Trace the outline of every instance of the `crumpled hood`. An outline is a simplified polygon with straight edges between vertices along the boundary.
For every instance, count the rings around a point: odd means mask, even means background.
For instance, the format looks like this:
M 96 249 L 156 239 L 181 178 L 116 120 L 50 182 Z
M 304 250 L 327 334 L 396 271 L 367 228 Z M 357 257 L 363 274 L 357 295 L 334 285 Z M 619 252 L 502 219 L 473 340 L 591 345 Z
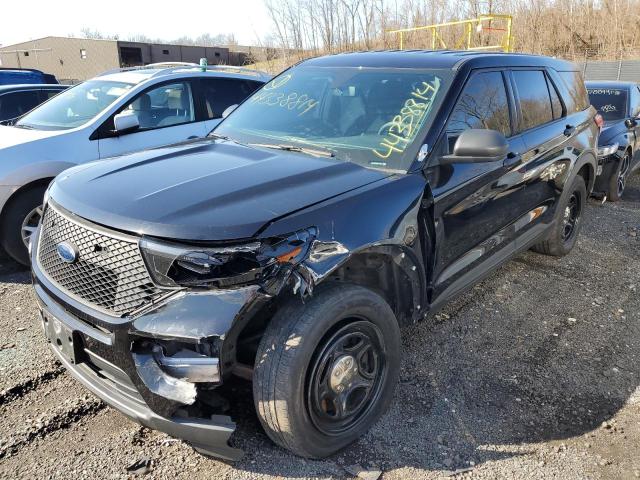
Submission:
M 25 143 L 58 135 L 63 131 L 41 130 L 18 128 L 16 127 L 0 125 L 0 149 L 12 147 Z
M 266 224 L 290 213 L 361 186 L 386 178 L 387 174 L 333 158 L 317 158 L 297 153 L 251 148 L 228 142 L 203 140 L 136 153 L 103 162 L 88 163 L 68 170 L 57 178 L 50 190 L 50 198 L 66 209 L 90 221 L 128 232 L 182 240 L 232 240 L 252 237 Z

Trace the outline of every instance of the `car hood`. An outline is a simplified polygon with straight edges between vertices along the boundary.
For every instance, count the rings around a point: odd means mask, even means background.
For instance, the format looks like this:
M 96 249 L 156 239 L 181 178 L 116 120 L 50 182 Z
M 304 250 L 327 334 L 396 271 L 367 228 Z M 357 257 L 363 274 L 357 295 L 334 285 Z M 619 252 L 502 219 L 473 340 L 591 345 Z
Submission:
M 0 149 L 11 147 L 25 143 L 50 137 L 59 135 L 63 131 L 27 129 L 10 126 L 4 126 L 0 125 Z
M 136 153 L 103 162 L 88 163 L 68 170 L 57 178 L 50 189 L 50 198 L 67 210 L 90 221 L 123 231 L 182 240 L 227 240 L 249 238 L 256 235 L 262 227 L 283 216 L 340 194 L 388 177 L 385 173 L 333 158 L 318 158 L 298 153 L 253 148 L 229 142 L 203 140 Z
M 613 122 L 606 122 L 600 134 L 598 141 L 598 146 L 605 146 L 615 142 L 615 138 L 620 135 L 628 131 L 627 127 L 625 126 L 624 121 L 617 121 Z

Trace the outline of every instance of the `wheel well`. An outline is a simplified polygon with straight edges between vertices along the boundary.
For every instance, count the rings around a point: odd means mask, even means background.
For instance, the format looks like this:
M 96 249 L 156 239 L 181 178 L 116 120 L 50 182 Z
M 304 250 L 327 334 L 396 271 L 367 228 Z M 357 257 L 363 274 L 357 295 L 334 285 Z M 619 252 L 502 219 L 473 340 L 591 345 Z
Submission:
M 406 270 L 394 260 L 394 256 L 388 253 L 369 252 L 352 255 L 347 262 L 328 275 L 316 289 L 330 283 L 348 283 L 358 285 L 370 289 L 382 297 L 389 305 L 393 311 L 400 325 L 411 323 L 414 318 L 414 311 L 419 307 L 420 299 L 418 293 L 422 287 L 417 284 L 420 280 L 412 281 Z M 295 294 L 283 292 L 278 298 L 261 308 L 259 312 L 245 323 L 237 325 L 226 335 L 225 344 L 233 344 L 231 358 L 225 358 L 228 366 L 232 365 L 234 356 L 238 364 L 253 365 L 258 344 L 261 338 L 277 309 L 282 307 L 282 302 L 293 301 L 299 301 Z M 401 258 L 407 262 L 408 254 Z M 410 272 L 417 275 L 409 266 Z
M 361 253 L 351 257 L 348 262 L 334 271 L 325 281 L 350 283 L 362 286 L 374 291 L 382 297 L 391 307 L 401 325 L 411 322 L 415 304 L 421 300 L 414 298 L 414 287 L 411 280 L 403 268 L 394 261 L 391 255 L 376 253 Z
M 590 164 L 586 164 L 582 166 L 577 175 L 583 177 L 588 193 L 592 191 L 595 180 L 595 177 L 592 166 Z
M 6 210 L 6 206 L 13 202 L 20 195 L 29 190 L 36 188 L 46 187 L 53 179 L 53 177 L 49 178 L 46 178 L 35 180 L 22 186 L 13 193 L 7 200 L 0 214 L 0 222 L 3 221 Z

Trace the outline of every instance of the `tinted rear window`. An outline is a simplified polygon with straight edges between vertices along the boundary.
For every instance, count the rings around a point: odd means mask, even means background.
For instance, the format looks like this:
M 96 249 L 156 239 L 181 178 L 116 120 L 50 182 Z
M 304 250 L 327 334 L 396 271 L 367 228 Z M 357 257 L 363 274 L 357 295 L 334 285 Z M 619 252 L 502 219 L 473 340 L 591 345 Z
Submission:
M 519 98 L 521 110 L 521 129 L 526 130 L 552 121 L 553 117 L 552 105 L 545 77 L 544 72 L 539 70 L 515 70 L 513 74 Z
M 569 98 L 565 98 L 565 104 L 567 109 L 567 113 L 570 113 L 582 111 L 589 107 L 589 100 L 583 78 L 581 73 L 576 71 L 567 71 L 563 72 L 558 72 L 566 84 L 568 90 Z
M 589 88 L 588 91 L 590 102 L 602 116 L 605 121 L 610 121 L 621 120 L 627 117 L 628 94 L 627 90 L 623 89 L 609 88 Z

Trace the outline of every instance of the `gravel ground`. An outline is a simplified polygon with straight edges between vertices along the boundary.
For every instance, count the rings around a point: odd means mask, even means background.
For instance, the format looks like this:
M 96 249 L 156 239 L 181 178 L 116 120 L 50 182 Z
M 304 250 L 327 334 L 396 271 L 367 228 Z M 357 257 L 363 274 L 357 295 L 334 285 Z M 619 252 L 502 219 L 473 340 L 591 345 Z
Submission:
M 520 256 L 430 320 L 403 330 L 404 357 L 400 382 L 390 412 L 360 441 L 324 462 L 299 459 L 274 446 L 263 433 L 252 409 L 247 384 L 236 387 L 245 398 L 231 409 L 239 425 L 233 441 L 247 452 L 243 460 L 231 465 L 199 455 L 182 442 L 138 426 L 90 395 L 53 360 L 36 319 L 35 299 L 29 286 L 29 274 L 0 256 L 0 478 L 67 478 L 78 475 L 100 478 L 125 478 L 147 474 L 147 478 L 267 478 L 350 477 L 394 479 L 456 477 L 469 478 L 640 478 L 640 174 L 630 180 L 624 200 L 617 204 L 590 202 L 583 231 L 574 252 L 558 260 L 528 252 Z

